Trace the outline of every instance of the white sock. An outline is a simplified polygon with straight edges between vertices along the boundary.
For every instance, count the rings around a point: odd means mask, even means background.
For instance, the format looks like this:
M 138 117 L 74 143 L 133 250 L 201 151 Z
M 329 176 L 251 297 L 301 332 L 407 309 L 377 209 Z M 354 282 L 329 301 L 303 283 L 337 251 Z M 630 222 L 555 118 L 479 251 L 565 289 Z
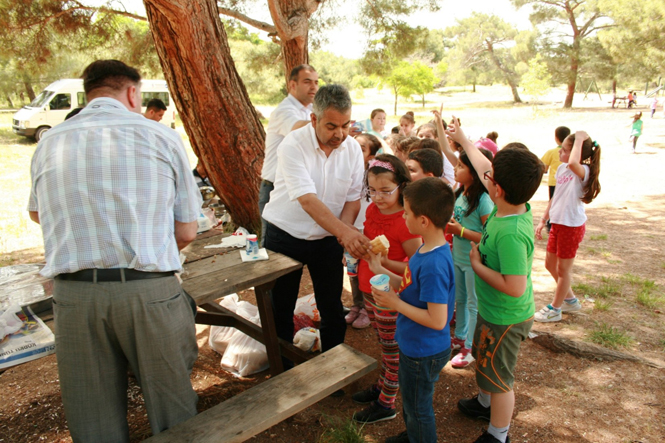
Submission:
M 480 405 L 486 408 L 490 407 L 491 403 L 491 396 L 489 393 L 485 393 L 481 391 L 479 391 L 478 398 Z
M 487 432 L 491 435 L 498 439 L 501 443 L 505 443 L 510 425 L 500 428 L 494 427 L 490 422 Z

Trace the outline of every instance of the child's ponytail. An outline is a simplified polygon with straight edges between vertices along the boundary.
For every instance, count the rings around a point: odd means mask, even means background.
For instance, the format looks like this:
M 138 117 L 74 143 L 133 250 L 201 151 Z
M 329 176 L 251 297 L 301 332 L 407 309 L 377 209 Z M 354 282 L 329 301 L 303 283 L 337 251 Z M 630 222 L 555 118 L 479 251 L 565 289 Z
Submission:
M 586 191 L 581 200 L 585 203 L 591 203 L 597 196 L 601 190 L 601 186 L 599 181 L 601 149 L 600 145 L 595 141 L 591 141 L 591 139 L 586 139 L 582 148 L 582 153 L 583 163 L 589 165 L 589 177 Z

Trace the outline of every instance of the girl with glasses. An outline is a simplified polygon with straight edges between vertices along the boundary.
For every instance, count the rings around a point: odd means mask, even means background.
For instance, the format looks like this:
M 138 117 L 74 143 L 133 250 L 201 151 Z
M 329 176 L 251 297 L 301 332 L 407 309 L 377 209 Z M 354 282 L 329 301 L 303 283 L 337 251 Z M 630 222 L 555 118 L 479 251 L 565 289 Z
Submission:
M 384 234 L 390 243 L 389 253 L 380 259 L 383 266 L 398 275 L 403 275 L 409 258 L 418 250 L 422 242 L 420 237 L 409 232 L 404 219 L 404 203 L 402 193 L 407 184 L 412 180 L 405 164 L 395 156 L 382 154 L 371 160 L 365 177 L 366 197 L 373 202 L 367 208 L 363 234 L 371 239 Z M 371 292 L 370 278 L 374 276 L 366 260 L 361 260 L 358 269 L 359 284 L 365 301 L 365 308 L 370 319 L 372 327 L 376 330 L 382 353 L 382 362 L 379 380 L 367 389 L 353 394 L 353 400 L 358 403 L 370 405 L 363 410 L 354 414 L 354 420 L 361 423 L 372 423 L 395 418 L 395 400 L 398 388 L 399 349 L 395 337 L 397 311 L 377 306 Z

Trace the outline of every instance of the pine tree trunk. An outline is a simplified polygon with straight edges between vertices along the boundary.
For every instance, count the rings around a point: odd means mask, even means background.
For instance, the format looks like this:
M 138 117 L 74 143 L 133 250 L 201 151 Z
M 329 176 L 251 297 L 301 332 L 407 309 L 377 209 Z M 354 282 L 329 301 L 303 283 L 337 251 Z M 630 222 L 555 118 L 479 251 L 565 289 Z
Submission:
M 260 173 L 264 155 L 264 145 L 265 133 L 231 57 L 226 33 L 220 20 L 215 0 L 144 0 L 147 15 L 164 74 L 193 149 L 208 171 L 210 179 L 237 225 L 246 227 L 250 232 L 260 232 L 260 219 L 257 205 Z
M 31 102 L 35 99 L 36 95 L 32 87 L 31 82 L 27 81 L 24 81 L 24 87 L 29 99 L 29 102 Z
M 580 43 L 581 43 L 579 38 L 575 38 L 572 46 L 571 53 L 571 62 L 569 74 L 568 73 L 567 92 L 563 107 L 566 108 L 572 108 L 573 101 L 576 87 L 577 75 L 578 75 L 579 65 Z
M 287 85 L 289 75 L 292 69 L 301 64 L 306 64 L 309 62 L 308 55 L 308 41 L 309 19 L 312 13 L 317 10 L 320 0 L 268 0 L 269 9 L 281 43 L 281 51 L 283 59 L 284 69 Z

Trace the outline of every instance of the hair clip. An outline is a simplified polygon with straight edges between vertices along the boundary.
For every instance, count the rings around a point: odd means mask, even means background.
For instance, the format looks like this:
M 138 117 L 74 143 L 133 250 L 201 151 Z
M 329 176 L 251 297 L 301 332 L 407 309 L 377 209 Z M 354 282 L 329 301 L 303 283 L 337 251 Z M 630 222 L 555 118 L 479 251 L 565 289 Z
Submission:
M 592 142 L 593 146 L 597 148 L 598 146 L 598 144 L 595 140 Z

